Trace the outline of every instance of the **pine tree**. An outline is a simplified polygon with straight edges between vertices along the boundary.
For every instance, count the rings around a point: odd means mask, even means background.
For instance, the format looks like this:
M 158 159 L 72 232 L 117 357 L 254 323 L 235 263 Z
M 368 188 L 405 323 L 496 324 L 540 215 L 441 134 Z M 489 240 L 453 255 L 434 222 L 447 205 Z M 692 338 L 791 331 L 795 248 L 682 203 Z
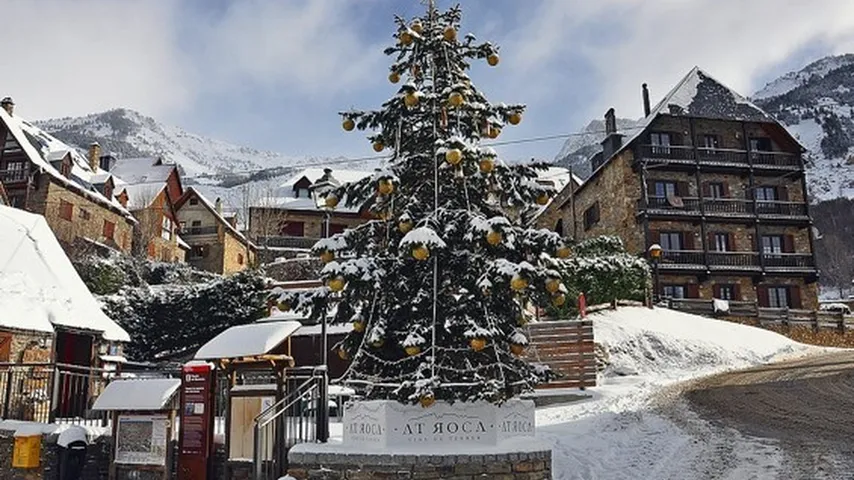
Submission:
M 501 402 L 533 387 L 545 372 L 520 357 L 528 342 L 524 334 L 525 306 L 564 302 L 566 297 L 552 258 L 569 254 L 557 233 L 525 228 L 532 214 L 548 202 L 553 190 L 537 182 L 537 170 L 546 164 L 508 165 L 499 160 L 493 149 L 480 143 L 497 137 L 503 126 L 520 122 L 525 105 L 492 104 L 466 75 L 472 61 L 485 61 L 493 67 L 499 63 L 497 46 L 477 42 L 472 34 L 459 38 L 460 6 L 439 13 L 431 5 L 425 15 L 408 21 L 397 16 L 396 45 L 384 51 L 394 59 L 388 79 L 395 84 L 405 79 L 396 94 L 378 110 L 342 112 L 344 130 L 367 130 L 375 150 L 392 152 L 385 167 L 362 181 L 343 186 L 327 196 L 327 206 L 334 207 L 340 201 L 371 210 L 374 220 L 318 242 L 312 250 L 327 262 L 321 274 L 326 286 L 310 292 L 280 294 L 281 307 L 306 312 L 316 320 L 331 311 L 335 322 L 352 322 L 353 330 L 337 348 L 338 354 L 352 361 L 343 381 L 361 390 L 368 399 L 389 399 L 428 406 L 435 400 Z

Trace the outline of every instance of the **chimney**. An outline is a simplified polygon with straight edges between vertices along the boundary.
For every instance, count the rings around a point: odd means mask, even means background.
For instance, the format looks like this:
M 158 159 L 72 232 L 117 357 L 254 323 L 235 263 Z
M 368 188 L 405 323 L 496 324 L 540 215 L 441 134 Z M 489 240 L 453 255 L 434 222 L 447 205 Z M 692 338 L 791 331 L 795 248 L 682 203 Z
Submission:
M 115 155 L 111 153 L 107 153 L 100 156 L 99 162 L 100 164 L 100 168 L 105 171 L 111 171 L 117 160 Z
M 215 201 L 215 209 L 217 213 L 221 216 L 222 214 L 222 201 L 220 197 L 217 197 Z
M 233 228 L 237 229 L 237 215 L 232 215 L 234 216 L 229 217 L 226 219 L 228 222 Z
M 92 142 L 89 147 L 88 154 L 89 166 L 93 172 L 97 170 L 100 164 L 101 148 L 98 142 Z
M 10 115 L 8 116 L 13 116 L 14 108 L 15 104 L 11 97 L 8 97 L 8 96 L 0 100 L 0 106 Z
M 642 83 L 642 88 L 643 103 L 644 111 L 644 115 L 645 117 L 649 116 L 651 111 L 648 87 L 646 83 Z
M 614 108 L 610 108 L 605 115 L 605 129 L 606 137 L 601 143 L 603 148 L 602 157 L 602 163 L 606 162 L 611 156 L 621 148 L 622 144 L 622 134 L 617 133 L 616 120 L 615 112 Z

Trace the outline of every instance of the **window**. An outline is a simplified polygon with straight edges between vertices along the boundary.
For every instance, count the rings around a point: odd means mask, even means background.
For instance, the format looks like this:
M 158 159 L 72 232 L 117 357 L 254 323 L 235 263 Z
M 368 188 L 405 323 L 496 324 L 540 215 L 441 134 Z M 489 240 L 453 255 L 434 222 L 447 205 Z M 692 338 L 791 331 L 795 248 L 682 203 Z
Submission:
M 585 230 L 589 230 L 593 226 L 600 221 L 599 203 L 595 202 L 592 206 L 585 210 L 584 215 L 584 226 Z
M 60 169 L 60 174 L 65 177 L 67 178 L 70 176 L 71 172 L 71 164 L 64 160 L 61 162 Z
M 79 212 L 80 217 L 82 220 L 87 221 L 91 219 L 91 215 L 89 211 L 85 209 L 81 208 Z
M 60 200 L 60 208 L 59 215 L 62 219 L 66 220 L 71 221 L 73 217 L 73 204 L 64 200 Z
M 171 240 L 172 236 L 173 224 L 172 219 L 164 215 L 162 217 L 161 233 L 161 237 L 165 240 Z
M 789 305 L 788 292 L 788 288 L 783 286 L 778 286 L 774 287 L 767 287 L 768 295 L 768 304 L 770 308 L 787 308 Z
M 783 245 L 784 243 L 782 235 L 765 235 L 761 237 L 762 248 L 762 252 L 768 254 L 783 253 Z
M 6 166 L 6 173 L 5 178 L 1 179 L 7 182 L 12 182 L 25 180 L 26 174 L 25 163 L 20 161 L 15 161 L 11 162 L 8 162 Z
M 106 198 L 111 200 L 113 196 L 113 186 L 108 182 L 104 184 L 104 195 Z
M 677 195 L 677 187 L 676 182 L 670 181 L 655 181 L 654 183 L 653 190 L 654 196 L 657 197 L 663 198 L 675 196 Z
M 756 200 L 761 201 L 777 201 L 777 189 L 772 186 L 762 186 L 754 188 Z
M 9 202 L 9 206 L 22 209 L 25 208 L 25 204 L 26 196 L 23 194 L 16 195 L 8 195 Z
M 333 223 L 329 225 L 329 234 L 332 235 L 339 233 L 343 233 L 346 228 L 346 225 L 342 224 L 337 224 Z
M 714 286 L 715 294 L 715 298 L 723 300 L 737 300 L 735 290 L 736 292 L 735 285 L 727 284 L 720 284 Z
M 198 198 L 194 197 L 193 197 L 189 199 L 189 204 L 195 206 L 196 204 L 197 206 L 199 202 Z
M 724 198 L 724 187 L 723 183 L 717 182 L 712 182 L 707 184 L 707 198 Z
M 719 140 L 717 135 L 706 134 L 702 136 L 701 142 L 702 148 L 715 149 L 719 148 Z
M 114 239 L 115 231 L 115 223 L 105 220 L 104 219 L 103 228 L 103 235 L 106 239 L 110 239 L 110 240 Z
M 719 252 L 725 252 L 729 251 L 729 235 L 726 233 L 715 233 L 713 237 L 714 242 L 712 246 L 712 250 Z
M 683 232 L 661 232 L 659 242 L 663 250 L 667 251 L 674 250 L 683 250 Z
M 772 144 L 770 138 L 764 137 L 760 137 L 756 138 L 750 138 L 750 147 L 751 151 L 759 151 L 768 152 L 773 151 Z
M 659 154 L 666 154 L 670 153 L 670 148 L 667 148 L 672 145 L 671 140 L 671 134 L 664 132 L 652 132 L 650 135 L 650 143 L 652 146 L 652 152 Z
M 281 235 L 285 236 L 298 237 L 304 237 L 304 222 L 287 222 L 282 225 L 281 230 Z
M 192 258 L 202 258 L 207 257 L 210 248 L 206 245 L 200 245 L 198 246 L 192 246 L 189 255 Z
M 244 257 L 242 253 L 238 253 L 237 257 L 239 266 L 244 264 Z
M 686 289 L 684 285 L 662 285 L 662 295 L 667 298 L 680 299 L 686 298 Z

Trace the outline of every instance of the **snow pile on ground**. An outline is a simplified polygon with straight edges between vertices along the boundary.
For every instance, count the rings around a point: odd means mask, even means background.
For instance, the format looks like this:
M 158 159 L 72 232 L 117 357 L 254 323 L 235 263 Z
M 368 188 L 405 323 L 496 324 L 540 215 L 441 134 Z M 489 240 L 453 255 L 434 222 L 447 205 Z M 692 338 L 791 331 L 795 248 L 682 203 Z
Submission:
M 748 326 L 668 310 L 639 307 L 625 307 L 592 315 L 595 341 L 608 348 L 610 364 L 596 387 L 589 389 L 590 399 L 567 405 L 537 410 L 537 437 L 553 445 L 553 470 L 555 480 L 656 478 L 661 479 L 707 478 L 713 471 L 721 479 L 763 478 L 767 470 L 780 462 L 780 452 L 776 445 L 714 427 L 700 418 L 682 402 L 674 400 L 668 411 L 675 415 L 666 416 L 654 408 L 667 395 L 659 395 L 674 383 L 724 371 L 826 351 L 827 349 L 800 344 L 772 332 Z
M 749 366 L 798 356 L 813 351 L 816 347 L 800 344 L 774 332 L 739 324 L 689 314 L 667 309 L 650 309 L 642 307 L 626 307 L 592 315 L 595 341 L 606 348 L 610 356 L 610 364 L 604 373 L 606 377 L 636 375 L 664 380 L 675 380 L 694 377 L 706 373 Z

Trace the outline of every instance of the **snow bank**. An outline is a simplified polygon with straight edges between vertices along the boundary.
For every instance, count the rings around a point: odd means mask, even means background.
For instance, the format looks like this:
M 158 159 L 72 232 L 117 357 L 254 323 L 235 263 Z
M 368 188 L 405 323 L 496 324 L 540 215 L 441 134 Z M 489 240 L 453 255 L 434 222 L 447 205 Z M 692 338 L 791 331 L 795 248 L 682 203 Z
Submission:
M 748 326 L 665 309 L 650 309 L 642 307 L 625 307 L 614 311 L 606 311 L 591 315 L 594 325 L 594 334 L 596 341 L 606 347 L 610 356 L 610 364 L 605 372 L 605 376 L 639 375 L 648 378 L 661 377 L 674 380 L 684 377 L 692 377 L 717 371 L 750 366 L 775 360 L 781 360 L 815 351 L 816 347 L 800 344 L 774 332 Z

